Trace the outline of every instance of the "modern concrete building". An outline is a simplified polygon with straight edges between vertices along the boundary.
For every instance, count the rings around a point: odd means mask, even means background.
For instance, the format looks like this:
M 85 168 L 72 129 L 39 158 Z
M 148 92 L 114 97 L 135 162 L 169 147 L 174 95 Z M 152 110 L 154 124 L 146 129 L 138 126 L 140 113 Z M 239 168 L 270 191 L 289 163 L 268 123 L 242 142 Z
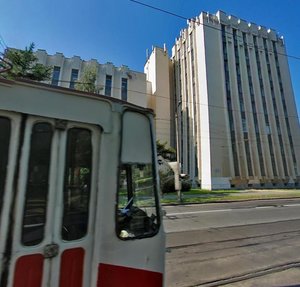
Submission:
M 86 68 L 92 66 L 97 70 L 96 87 L 99 94 L 105 95 L 124 100 L 143 107 L 147 107 L 150 95 L 147 95 L 147 86 L 146 75 L 143 73 L 130 70 L 127 66 L 115 67 L 112 63 L 100 64 L 97 60 L 93 59 L 88 61 L 83 60 L 78 56 L 74 56 L 70 58 L 65 57 L 62 53 L 57 53 L 54 55 L 48 55 L 45 50 L 37 50 L 35 54 L 41 64 L 53 67 L 52 79 L 47 83 L 70 88 L 75 88 L 76 81 L 80 81 L 81 76 Z
M 163 52 L 155 47 L 145 67 L 147 78 L 158 87 L 156 94 L 165 96 L 169 88 L 171 95 L 171 122 L 177 122 L 177 130 L 175 124 L 169 126 L 177 131 L 177 139 L 171 136 L 170 144 L 177 147 L 183 173 L 188 173 L 192 179 L 198 180 L 202 188 L 209 189 L 252 187 L 271 187 L 300 186 L 300 130 L 289 70 L 284 41 L 275 31 L 237 18 L 218 11 L 215 15 L 204 13 L 188 22 L 188 27 L 182 30 L 172 50 L 171 63 L 166 60 L 167 56 L 158 56 Z M 167 76 L 161 77 L 162 72 L 170 68 L 170 88 Z

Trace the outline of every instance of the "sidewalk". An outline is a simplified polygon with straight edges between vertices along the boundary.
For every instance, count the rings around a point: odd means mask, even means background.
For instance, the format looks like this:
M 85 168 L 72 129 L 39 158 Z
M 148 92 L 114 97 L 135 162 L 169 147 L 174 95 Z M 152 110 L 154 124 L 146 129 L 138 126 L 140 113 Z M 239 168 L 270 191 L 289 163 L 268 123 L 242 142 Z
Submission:
M 300 198 L 300 189 L 250 189 L 248 190 L 232 190 L 212 191 L 196 190 L 192 190 L 188 192 L 182 192 L 182 202 L 178 202 L 178 198 L 176 193 L 172 193 L 164 194 L 161 199 L 161 203 L 164 205 L 177 204 L 204 203 L 223 202 L 241 201 L 250 200 L 270 199 L 285 198 Z

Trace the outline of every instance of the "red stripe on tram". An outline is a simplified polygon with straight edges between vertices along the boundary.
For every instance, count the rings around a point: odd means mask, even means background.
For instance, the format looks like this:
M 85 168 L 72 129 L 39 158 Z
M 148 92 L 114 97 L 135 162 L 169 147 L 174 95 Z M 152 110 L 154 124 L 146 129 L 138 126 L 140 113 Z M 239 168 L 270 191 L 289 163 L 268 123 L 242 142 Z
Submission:
M 163 287 L 163 275 L 160 273 L 151 271 L 132 268 L 101 263 L 99 264 L 98 277 L 97 287 L 142 287 L 140 286 L 147 287 Z
M 62 254 L 61 259 L 60 278 L 60 282 L 59 286 L 62 287 L 82 287 L 83 274 L 84 254 L 84 249 L 82 248 L 73 248 L 75 249 L 71 249 L 65 250 Z
M 44 256 L 40 254 L 32 254 L 34 255 L 29 255 L 23 256 L 18 259 L 16 263 L 14 277 L 13 287 L 39 287 L 42 285 L 43 267 L 44 260 Z

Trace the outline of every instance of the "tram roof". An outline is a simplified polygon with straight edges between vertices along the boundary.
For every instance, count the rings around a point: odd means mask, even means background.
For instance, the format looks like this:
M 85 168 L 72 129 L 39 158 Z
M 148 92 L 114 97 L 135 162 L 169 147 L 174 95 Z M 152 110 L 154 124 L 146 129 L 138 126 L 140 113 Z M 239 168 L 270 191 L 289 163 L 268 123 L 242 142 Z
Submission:
M 95 99 L 104 101 L 109 102 L 117 103 L 130 108 L 150 113 L 154 114 L 154 113 L 153 109 L 147 108 L 142 107 L 123 100 L 112 97 L 105 96 L 105 95 L 88 92 L 82 91 L 77 90 L 69 88 L 59 86 L 55 86 L 50 84 L 44 83 L 22 78 L 18 78 L 14 80 L 10 80 L 3 78 L 2 79 L 0 75 L 0 84 L 9 85 L 18 85 L 29 86 L 33 88 L 39 88 L 43 90 L 53 90 L 53 92 L 59 92 L 65 94 L 76 96 L 82 96 Z
M 9 80 L 0 78 L 0 109 L 16 112 L 52 118 L 75 121 L 100 125 L 105 132 L 111 132 L 113 127 L 113 112 L 122 113 L 125 109 L 154 115 L 153 110 L 141 107 L 121 100 L 106 96 L 46 84 L 25 79 Z

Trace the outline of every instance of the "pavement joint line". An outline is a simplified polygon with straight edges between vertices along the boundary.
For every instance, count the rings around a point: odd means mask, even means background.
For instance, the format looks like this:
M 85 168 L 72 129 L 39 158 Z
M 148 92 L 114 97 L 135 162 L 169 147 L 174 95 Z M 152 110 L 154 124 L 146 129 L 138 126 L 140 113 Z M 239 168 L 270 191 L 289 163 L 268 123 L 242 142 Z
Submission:
M 248 280 L 254 278 L 263 276 L 277 272 L 279 272 L 294 268 L 296 268 L 300 267 L 300 261 L 296 262 L 292 262 L 281 265 L 276 266 L 272 266 L 264 269 L 254 271 L 250 273 L 238 275 L 233 277 L 226 278 L 218 280 L 212 281 L 190 286 L 188 287 L 212 287 L 226 285 L 232 283 L 236 283 L 242 281 Z
M 286 204 L 282 206 L 286 207 L 293 207 L 300 206 L 300 204 Z
M 182 215 L 197 214 L 206 213 L 223 212 L 232 211 L 232 209 L 220 209 L 218 210 L 213 210 L 199 211 L 183 212 L 172 213 L 168 213 L 167 212 L 166 217 L 173 216 Z
M 200 211 L 182 212 L 168 213 L 164 216 L 169 217 L 181 215 L 199 214 L 204 213 L 224 212 L 235 210 L 240 208 L 230 208 L 231 209 L 224 209 L 208 210 Z M 241 208 L 242 209 L 253 209 L 251 208 L 260 209 L 268 209 L 280 207 L 295 207 L 300 206 L 300 204 L 284 204 L 286 205 L 274 206 L 275 205 L 267 206 L 263 206 L 249 207 Z
M 266 209 L 275 208 L 278 206 L 258 206 L 254 208 L 258 209 Z

